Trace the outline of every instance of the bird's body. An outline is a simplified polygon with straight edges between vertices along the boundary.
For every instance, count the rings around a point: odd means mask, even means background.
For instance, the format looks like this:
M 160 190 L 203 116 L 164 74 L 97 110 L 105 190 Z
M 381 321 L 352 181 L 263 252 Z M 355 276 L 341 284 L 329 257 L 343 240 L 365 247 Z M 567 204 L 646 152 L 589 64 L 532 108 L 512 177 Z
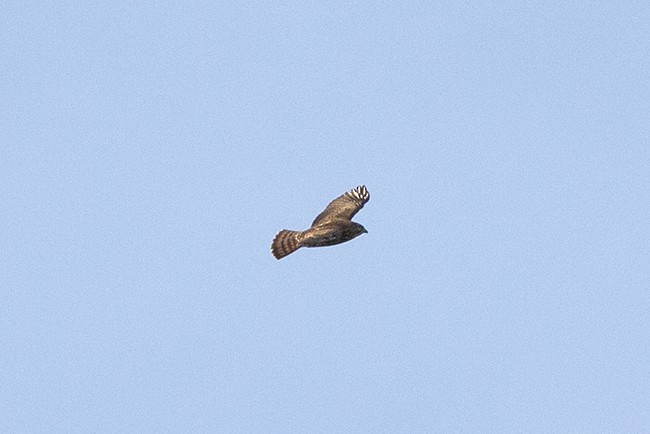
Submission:
M 363 233 L 367 232 L 363 226 L 357 223 L 341 219 L 330 221 L 317 226 L 302 232 L 301 246 L 310 247 L 327 246 L 339 244 L 350 240 Z
M 369 200 L 369 194 L 365 186 L 360 186 L 344 194 L 331 202 L 328 206 L 313 222 L 311 228 L 304 231 L 281 230 L 274 239 L 271 248 L 273 256 L 280 259 L 301 247 L 316 247 L 336 245 L 350 240 L 368 231 L 358 223 L 350 220 Z

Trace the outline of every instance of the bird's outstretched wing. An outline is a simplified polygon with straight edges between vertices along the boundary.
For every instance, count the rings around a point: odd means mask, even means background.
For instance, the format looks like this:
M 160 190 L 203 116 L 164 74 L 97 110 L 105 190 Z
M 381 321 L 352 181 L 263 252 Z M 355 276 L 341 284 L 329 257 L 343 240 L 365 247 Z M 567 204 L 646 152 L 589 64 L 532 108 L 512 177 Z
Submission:
M 318 215 L 312 224 L 313 227 L 325 222 L 337 219 L 342 219 L 351 220 L 354 215 L 369 201 L 369 193 L 364 184 L 355 188 L 349 192 L 347 192 L 330 202 L 326 209 Z

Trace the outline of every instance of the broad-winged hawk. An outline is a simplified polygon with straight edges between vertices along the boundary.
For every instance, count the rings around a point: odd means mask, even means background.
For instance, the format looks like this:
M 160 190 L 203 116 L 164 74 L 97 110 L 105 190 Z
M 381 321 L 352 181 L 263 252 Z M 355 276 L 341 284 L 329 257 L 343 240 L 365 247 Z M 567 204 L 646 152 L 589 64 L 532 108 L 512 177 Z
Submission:
M 368 231 L 362 225 L 351 221 L 352 217 L 369 201 L 369 194 L 366 187 L 362 185 L 334 199 L 316 218 L 309 229 L 302 231 L 282 230 L 277 234 L 272 243 L 271 250 L 274 257 L 280 259 L 292 253 L 301 247 L 309 247 L 330 246 L 348 241 Z

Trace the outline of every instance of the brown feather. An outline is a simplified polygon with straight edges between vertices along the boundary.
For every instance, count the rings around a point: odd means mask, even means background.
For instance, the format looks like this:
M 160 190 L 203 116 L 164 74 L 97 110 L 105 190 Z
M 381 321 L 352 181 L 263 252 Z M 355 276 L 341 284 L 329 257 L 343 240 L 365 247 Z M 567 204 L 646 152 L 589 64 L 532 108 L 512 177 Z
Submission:
M 292 253 L 301 247 L 300 244 L 300 238 L 301 232 L 297 231 L 283 230 L 277 234 L 272 243 L 272 254 L 276 259 L 280 259 Z

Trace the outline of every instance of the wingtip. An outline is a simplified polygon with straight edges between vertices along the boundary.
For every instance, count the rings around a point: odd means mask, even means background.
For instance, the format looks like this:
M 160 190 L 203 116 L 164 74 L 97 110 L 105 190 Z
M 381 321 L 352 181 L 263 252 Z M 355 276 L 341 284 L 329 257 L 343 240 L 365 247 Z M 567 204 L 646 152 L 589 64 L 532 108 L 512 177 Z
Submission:
M 350 194 L 357 198 L 357 199 L 367 201 L 369 200 L 369 193 L 366 186 L 364 185 L 360 185 L 350 191 Z

